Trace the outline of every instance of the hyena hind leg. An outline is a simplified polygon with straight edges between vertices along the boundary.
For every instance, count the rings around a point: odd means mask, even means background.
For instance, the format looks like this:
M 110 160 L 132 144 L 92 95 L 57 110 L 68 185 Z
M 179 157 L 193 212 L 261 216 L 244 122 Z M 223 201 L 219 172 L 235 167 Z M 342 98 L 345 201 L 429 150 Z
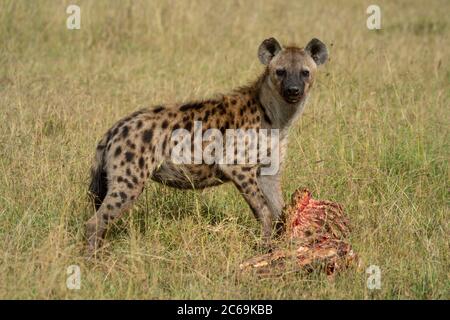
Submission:
M 90 218 L 86 224 L 86 234 L 88 241 L 88 255 L 95 255 L 96 251 L 100 248 L 109 224 L 114 221 L 116 221 L 122 214 L 130 209 L 135 201 L 142 191 L 143 187 L 143 184 L 134 184 L 132 188 L 129 181 L 128 183 L 118 183 L 116 180 L 113 185 L 109 189 L 107 194 L 101 205 L 95 214 Z

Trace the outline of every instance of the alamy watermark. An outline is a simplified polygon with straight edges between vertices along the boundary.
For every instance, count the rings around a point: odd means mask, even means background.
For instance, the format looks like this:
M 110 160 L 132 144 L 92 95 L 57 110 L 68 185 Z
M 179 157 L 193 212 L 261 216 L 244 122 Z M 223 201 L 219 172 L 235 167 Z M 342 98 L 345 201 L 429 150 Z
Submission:
M 79 30 L 81 27 L 81 8 L 77 5 L 69 5 L 66 9 L 66 13 L 70 15 L 66 18 L 66 25 L 67 29 L 72 30 Z
M 379 6 L 377 5 L 371 4 L 373 5 L 368 6 L 366 10 L 366 13 L 370 15 L 369 16 L 366 21 L 366 25 L 369 30 L 377 30 L 381 29 L 381 10 Z
M 66 279 L 66 285 L 67 289 L 72 290 L 79 290 L 81 287 L 81 271 L 79 266 L 77 265 L 71 265 L 67 267 L 66 273 L 68 276 Z
M 373 290 L 377 289 L 377 290 L 381 289 L 381 269 L 379 266 L 375 265 L 370 265 L 366 270 L 366 274 L 369 274 L 369 277 L 367 279 L 367 287 L 369 290 Z
M 194 126 L 193 131 L 181 128 L 173 131 L 171 135 L 170 142 L 173 146 L 170 156 L 173 163 L 178 165 L 183 164 L 206 164 L 231 165 L 235 164 L 244 165 L 261 165 L 261 175 L 273 175 L 278 172 L 280 164 L 280 134 L 278 129 L 221 129 L 211 128 L 203 130 L 202 121 L 194 121 Z

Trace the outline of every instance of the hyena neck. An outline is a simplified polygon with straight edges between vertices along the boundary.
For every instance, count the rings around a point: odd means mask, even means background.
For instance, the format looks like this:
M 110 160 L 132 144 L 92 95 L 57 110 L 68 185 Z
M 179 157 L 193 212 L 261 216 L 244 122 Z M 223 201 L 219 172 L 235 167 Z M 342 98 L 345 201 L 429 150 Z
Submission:
M 298 103 L 292 104 L 286 102 L 277 91 L 266 72 L 266 75 L 259 82 L 258 95 L 261 105 L 265 112 L 271 123 L 270 126 L 273 128 L 279 129 L 283 132 L 287 132 L 289 128 L 299 117 L 303 111 L 307 97 L 303 97 Z

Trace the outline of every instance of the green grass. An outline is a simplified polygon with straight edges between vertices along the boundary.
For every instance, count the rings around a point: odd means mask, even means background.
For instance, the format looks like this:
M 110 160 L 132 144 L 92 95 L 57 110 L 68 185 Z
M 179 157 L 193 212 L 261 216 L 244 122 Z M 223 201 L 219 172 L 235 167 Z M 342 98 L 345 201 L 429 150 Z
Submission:
M 366 8 L 372 2 L 284 1 L 179 1 L 171 3 L 138 1 L 76 1 L 81 7 L 81 30 L 67 30 L 65 8 L 73 2 L 1 0 L 0 5 L 0 298 L 243 298 L 450 299 L 449 210 L 450 40 L 450 3 L 446 1 L 378 1 L 382 11 L 382 30 L 372 32 L 366 28 Z M 259 238 L 259 226 L 237 191 L 229 185 L 197 192 L 182 192 L 151 183 L 133 210 L 108 232 L 106 253 L 99 262 L 88 264 L 83 257 L 84 222 L 94 213 L 86 196 L 89 169 L 97 140 L 119 118 L 143 106 L 206 97 L 244 84 L 256 78 L 263 69 L 255 57 L 259 42 L 272 35 L 284 43 L 306 44 L 312 37 L 318 37 L 330 47 L 330 61 L 321 70 L 304 115 L 292 130 L 283 185 L 286 201 L 299 186 L 309 187 L 317 198 L 333 200 L 343 204 L 353 226 L 351 241 L 361 260 L 361 270 L 346 270 L 332 280 L 321 274 L 289 274 L 281 278 L 261 280 L 252 275 L 242 275 L 236 270 L 241 261 L 257 253 L 255 245 Z M 78 263 L 82 273 L 82 289 L 75 291 L 66 289 L 66 267 Z M 372 291 L 367 289 L 365 269 L 371 264 L 381 266 L 382 288 Z

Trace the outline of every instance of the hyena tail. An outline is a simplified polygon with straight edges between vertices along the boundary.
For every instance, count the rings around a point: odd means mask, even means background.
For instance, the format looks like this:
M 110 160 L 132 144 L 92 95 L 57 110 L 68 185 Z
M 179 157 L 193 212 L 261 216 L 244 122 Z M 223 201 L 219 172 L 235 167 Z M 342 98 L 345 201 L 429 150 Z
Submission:
M 107 139 L 103 138 L 99 143 L 96 150 L 96 154 L 91 169 L 91 180 L 89 188 L 89 193 L 93 201 L 96 210 L 98 210 L 106 196 L 108 190 L 108 186 L 107 173 L 105 169 L 105 155 Z

